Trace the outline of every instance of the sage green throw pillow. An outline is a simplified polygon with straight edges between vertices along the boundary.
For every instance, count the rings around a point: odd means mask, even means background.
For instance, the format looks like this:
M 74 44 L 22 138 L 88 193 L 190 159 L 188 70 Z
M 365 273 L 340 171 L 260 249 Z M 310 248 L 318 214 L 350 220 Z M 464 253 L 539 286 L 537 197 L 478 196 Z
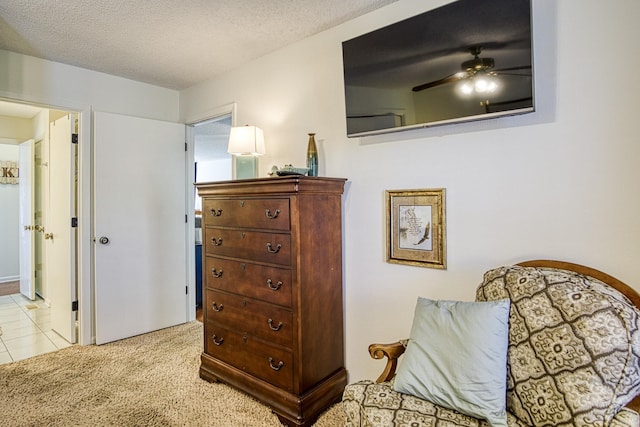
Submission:
M 473 417 L 486 419 L 492 427 L 506 427 L 506 392 L 507 370 L 508 328 L 510 303 L 508 299 L 486 302 L 437 301 L 418 297 L 408 346 L 399 366 L 394 384 L 394 390 L 413 395 Z

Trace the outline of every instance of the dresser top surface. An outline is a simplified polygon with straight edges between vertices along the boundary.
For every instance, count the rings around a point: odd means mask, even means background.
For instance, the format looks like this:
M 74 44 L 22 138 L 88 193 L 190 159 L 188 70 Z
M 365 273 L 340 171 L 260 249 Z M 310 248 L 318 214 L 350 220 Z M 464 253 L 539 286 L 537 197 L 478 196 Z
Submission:
M 343 178 L 315 177 L 301 176 L 277 176 L 279 177 L 260 178 L 200 183 L 195 184 L 201 196 L 214 195 L 258 195 L 281 194 L 316 193 L 325 193 L 342 194 L 344 189 L 344 185 L 347 180 Z

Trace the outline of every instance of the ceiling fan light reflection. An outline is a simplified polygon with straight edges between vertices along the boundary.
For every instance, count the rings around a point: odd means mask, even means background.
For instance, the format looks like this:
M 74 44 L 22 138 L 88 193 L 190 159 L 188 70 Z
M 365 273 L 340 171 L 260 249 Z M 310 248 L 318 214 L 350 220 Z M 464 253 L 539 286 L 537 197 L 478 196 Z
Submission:
M 474 89 L 474 87 L 472 83 L 468 81 L 464 81 L 460 86 L 460 92 L 465 95 L 469 95 L 473 93 Z
M 458 89 L 461 94 L 468 96 L 474 94 L 488 94 L 496 92 L 499 88 L 499 82 L 493 76 L 477 75 L 467 78 L 460 82 Z
M 491 82 L 488 79 L 480 77 L 482 78 L 477 78 L 474 83 L 474 88 L 476 92 L 481 93 L 485 93 L 490 92 L 495 89 L 495 83 Z

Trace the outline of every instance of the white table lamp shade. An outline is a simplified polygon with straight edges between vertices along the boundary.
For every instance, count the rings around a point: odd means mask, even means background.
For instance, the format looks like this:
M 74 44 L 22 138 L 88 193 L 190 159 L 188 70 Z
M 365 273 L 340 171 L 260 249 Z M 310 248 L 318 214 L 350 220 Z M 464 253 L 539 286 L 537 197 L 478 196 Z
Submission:
M 235 155 L 261 155 L 265 154 L 265 147 L 263 131 L 258 127 L 246 125 L 248 126 L 232 127 L 231 129 L 228 147 L 228 153 Z

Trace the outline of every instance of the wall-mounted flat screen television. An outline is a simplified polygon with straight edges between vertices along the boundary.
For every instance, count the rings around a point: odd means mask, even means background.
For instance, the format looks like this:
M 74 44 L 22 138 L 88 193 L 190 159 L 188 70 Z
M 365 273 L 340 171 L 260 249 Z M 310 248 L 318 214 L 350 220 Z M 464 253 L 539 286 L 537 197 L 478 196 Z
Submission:
M 531 0 L 459 0 L 346 41 L 342 42 L 347 131 L 347 135 L 352 137 L 533 112 L 534 106 Z

